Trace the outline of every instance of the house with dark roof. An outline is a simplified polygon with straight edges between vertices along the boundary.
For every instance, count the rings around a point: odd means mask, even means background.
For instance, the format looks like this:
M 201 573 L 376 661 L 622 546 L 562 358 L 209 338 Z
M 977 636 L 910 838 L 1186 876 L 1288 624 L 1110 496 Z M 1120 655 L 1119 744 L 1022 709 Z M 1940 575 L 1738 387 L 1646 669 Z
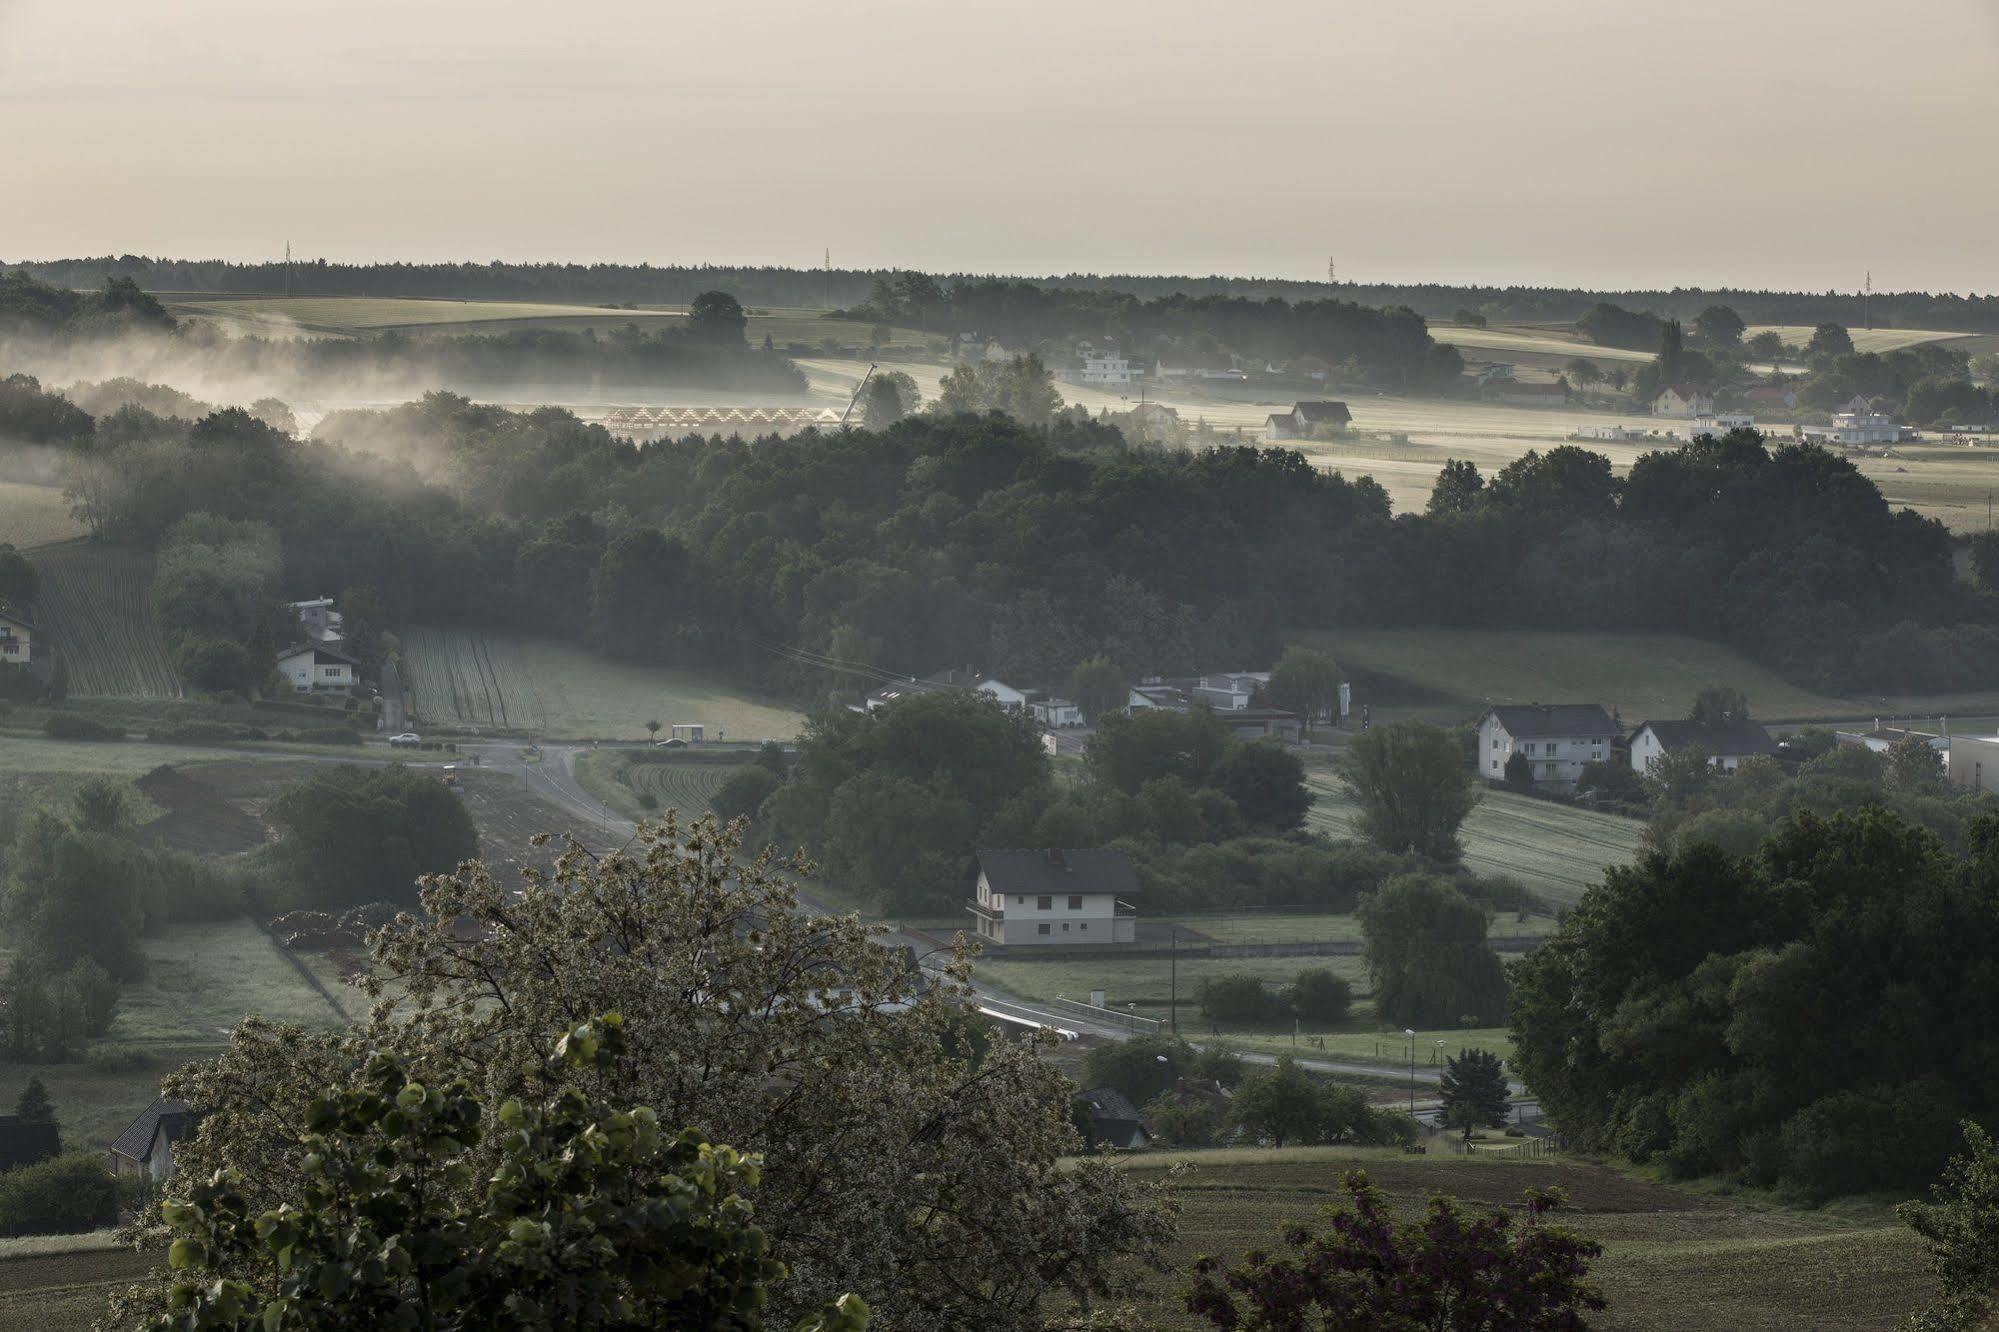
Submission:
M 61 1153 L 60 1127 L 51 1120 L 25 1120 L 17 1114 L 0 1115 L 0 1172 L 50 1159 Z
M 156 1184 L 170 1177 L 174 1169 L 174 1144 L 192 1132 L 197 1118 L 189 1106 L 177 1100 L 161 1097 L 148 1106 L 113 1142 L 107 1154 L 107 1166 L 114 1175 L 145 1175 Z
M 1599 704 L 1500 705 L 1487 710 L 1478 723 L 1478 775 L 1489 781 L 1504 780 L 1506 764 L 1515 752 L 1528 761 L 1537 788 L 1561 792 L 1574 791 L 1584 763 L 1608 760 L 1618 726 Z
M 1079 946 L 1130 943 L 1136 940 L 1136 912 L 1131 903 L 1139 887 L 1134 865 L 1127 855 L 1116 850 L 1051 848 L 1040 850 L 984 850 L 977 852 L 979 871 L 973 900 L 968 905 L 976 935 L 990 943 L 1053 946 Z
M 1297 401 L 1290 412 L 1271 414 L 1266 418 L 1265 437 L 1272 440 L 1310 438 L 1319 430 L 1341 431 L 1351 424 L 1351 413 L 1345 401 L 1331 400 Z
M 1150 1134 L 1137 1107 L 1121 1091 L 1107 1086 L 1081 1093 L 1076 1099 L 1078 1114 L 1091 1147 L 1102 1145 L 1119 1150 L 1134 1150 L 1145 1147 L 1150 1142 Z
M 360 663 L 356 658 L 325 642 L 308 642 L 286 648 L 276 654 L 276 669 L 290 682 L 296 693 L 303 694 L 351 691 L 358 681 Z
M 34 625 L 24 614 L 0 605 L 0 664 L 27 665 L 31 662 Z
M 1668 753 L 1698 747 L 1711 755 L 1712 766 L 1731 775 L 1743 760 L 1754 755 L 1779 756 L 1778 746 L 1760 724 L 1745 717 L 1729 719 L 1716 725 L 1687 720 L 1645 721 L 1631 738 L 1630 759 L 1632 769 L 1643 776 L 1652 765 Z

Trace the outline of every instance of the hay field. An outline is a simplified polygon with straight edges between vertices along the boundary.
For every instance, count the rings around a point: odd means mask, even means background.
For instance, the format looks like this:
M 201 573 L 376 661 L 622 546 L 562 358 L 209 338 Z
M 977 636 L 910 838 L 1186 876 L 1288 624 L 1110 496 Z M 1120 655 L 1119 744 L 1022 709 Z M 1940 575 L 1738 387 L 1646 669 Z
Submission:
M 150 599 L 155 564 L 151 552 L 136 548 L 73 544 L 44 549 L 33 556 L 42 581 L 36 619 L 61 654 L 71 697 L 180 698 L 185 696 Z
M 0 481 L 0 544 L 10 544 L 24 550 L 71 540 L 87 535 L 88 527 L 71 513 L 68 501 L 59 487 Z
M 697 723 L 706 726 L 708 740 L 790 738 L 804 721 L 798 712 L 757 702 L 708 677 L 693 672 L 610 662 L 574 644 L 496 631 L 411 627 L 401 631 L 407 680 L 421 724 L 499 730 L 570 739 L 646 739 L 645 720 L 656 719 L 667 725 Z
M 1930 342 L 1956 342 L 1978 336 L 1955 331 L 1893 328 L 1870 329 L 1849 327 L 1848 331 L 1857 352 L 1881 353 Z M 1809 342 L 1815 330 L 1813 326 L 1797 325 L 1753 325 L 1744 331 L 1745 340 L 1763 332 L 1775 332 L 1786 342 L 1800 348 Z
M 1518 359 L 1528 364 L 1560 365 L 1577 356 L 1603 364 L 1639 365 L 1655 358 L 1651 352 L 1597 345 L 1578 336 L 1566 325 L 1504 325 L 1483 327 L 1463 327 L 1433 319 L 1428 327 L 1432 337 L 1438 343 L 1455 346 L 1470 359 L 1483 360 Z
M 1175 1296 L 1194 1255 L 1211 1252 L 1237 1258 L 1248 1248 L 1275 1245 L 1283 1221 L 1316 1222 L 1318 1207 L 1342 1201 L 1341 1180 L 1349 1170 L 1364 1169 L 1401 1219 L 1419 1216 L 1431 1193 L 1449 1194 L 1480 1210 L 1517 1205 L 1527 1187 L 1559 1186 L 1570 1196 L 1564 1222 L 1606 1246 L 1593 1271 L 1610 1302 L 1599 1326 L 1628 1329 L 1888 1329 L 1931 1295 L 1920 1241 L 1882 1206 L 1841 1213 L 1797 1211 L 1668 1187 L 1603 1166 L 1570 1159 L 1524 1161 L 1451 1155 L 1435 1141 L 1428 1156 L 1410 1157 L 1393 1150 L 1330 1147 L 1141 1153 L 1124 1163 L 1138 1180 L 1155 1181 L 1179 1166 L 1173 1190 L 1182 1207 L 1180 1234 L 1168 1256 L 1173 1272 L 1146 1275 L 1141 1310 L 1147 1326 L 1175 1329 L 1206 1326 L 1181 1312 Z
M 1600 882 L 1605 868 L 1631 862 L 1640 854 L 1643 826 L 1639 821 L 1498 790 L 1486 790 L 1461 830 L 1467 867 L 1483 875 L 1503 877 L 1523 885 L 1549 906 L 1563 909 L 1577 902 L 1586 890 Z M 1359 811 L 1329 767 L 1309 768 L 1306 781 L 1315 798 L 1306 826 L 1329 837 L 1347 839 L 1358 836 Z M 1495 935 L 1513 932 L 1512 919 L 1504 916 L 1492 926 Z

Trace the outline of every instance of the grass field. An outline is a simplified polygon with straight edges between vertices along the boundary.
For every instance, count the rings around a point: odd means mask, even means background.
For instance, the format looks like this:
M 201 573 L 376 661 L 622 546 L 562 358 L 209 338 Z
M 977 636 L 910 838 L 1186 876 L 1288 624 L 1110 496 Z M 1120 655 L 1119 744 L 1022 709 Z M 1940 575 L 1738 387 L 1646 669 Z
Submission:
M 228 920 L 169 926 L 160 936 L 141 940 L 147 968 L 144 978 L 125 986 L 108 1039 L 112 1043 L 175 1044 L 222 1040 L 246 1014 L 257 1013 L 274 1020 L 324 1027 L 339 1025 L 342 1017 L 299 971 L 294 959 L 312 973 L 352 1017 L 365 1008 L 353 992 L 342 993 L 337 974 L 321 954 L 286 952 L 246 916 Z
M 695 818 L 711 812 L 709 800 L 724 781 L 747 765 L 751 755 L 736 751 L 709 753 L 649 750 L 609 749 L 578 756 L 577 780 L 594 796 L 630 820 L 654 816 L 670 808 Z M 649 808 L 641 802 L 640 796 L 649 794 L 654 804 Z
M 1567 326 L 1505 325 L 1480 328 L 1457 326 L 1441 320 L 1431 320 L 1430 335 L 1437 342 L 1458 347 L 1470 360 L 1487 360 L 1559 366 L 1578 355 L 1602 365 L 1640 365 L 1655 358 L 1652 352 L 1602 346 L 1579 337 Z
M 1170 1329 L 1203 1326 L 1180 1311 L 1175 1295 L 1194 1256 L 1208 1252 L 1238 1257 L 1250 1247 L 1275 1245 L 1282 1221 L 1316 1222 L 1319 1208 L 1342 1201 L 1341 1180 L 1349 1169 L 1365 1169 L 1402 1217 L 1418 1216 L 1432 1193 L 1446 1193 L 1476 1207 L 1516 1206 L 1527 1187 L 1560 1186 L 1570 1197 L 1565 1222 L 1606 1247 L 1593 1270 L 1611 1305 L 1595 1326 L 1637 1329 L 1886 1329 L 1930 1296 L 1919 1240 L 1882 1208 L 1852 1216 L 1768 1208 L 1658 1185 L 1600 1165 L 1559 1159 L 1526 1161 L 1447 1155 L 1412 1157 L 1381 1149 L 1304 1148 L 1143 1154 L 1126 1163 L 1137 1179 L 1154 1180 L 1179 1167 L 1173 1190 L 1182 1207 L 1180 1237 L 1170 1256 L 1173 1273 L 1147 1277 L 1146 1325 Z
M 179 698 L 185 696 L 152 606 L 153 557 L 145 550 L 77 543 L 44 549 L 33 555 L 42 583 L 36 612 L 41 626 L 60 653 L 71 697 Z
M 1480 874 L 1504 877 L 1524 885 L 1547 905 L 1560 908 L 1574 904 L 1586 889 L 1600 882 L 1604 868 L 1633 861 L 1640 851 L 1643 825 L 1637 821 L 1498 790 L 1486 790 L 1462 829 L 1466 866 Z M 1309 768 L 1306 780 L 1316 799 L 1307 819 L 1309 828 L 1334 838 L 1354 838 L 1359 812 L 1328 767 Z M 1493 934 L 1515 933 L 1517 926 L 1511 917 L 1503 917 L 1493 925 Z
M 1952 343 L 1975 336 L 1953 331 L 1889 328 L 1878 329 L 1848 328 L 1856 351 L 1866 353 L 1880 353 L 1932 342 Z M 1814 327 L 1799 325 L 1758 325 L 1745 328 L 1745 339 L 1767 331 L 1775 332 L 1789 344 L 1801 348 L 1809 342 L 1815 331 Z
M 59 487 L 0 481 L 0 544 L 10 544 L 24 550 L 84 536 L 89 529 L 70 512 L 69 504 Z
M 571 644 L 499 632 L 415 627 L 401 631 L 407 680 L 416 714 L 424 724 L 485 728 L 562 738 L 645 739 L 644 721 L 655 718 L 665 725 L 696 723 L 705 725 L 707 740 L 788 738 L 795 734 L 803 718 L 789 709 L 759 703 L 697 673 L 609 662 Z

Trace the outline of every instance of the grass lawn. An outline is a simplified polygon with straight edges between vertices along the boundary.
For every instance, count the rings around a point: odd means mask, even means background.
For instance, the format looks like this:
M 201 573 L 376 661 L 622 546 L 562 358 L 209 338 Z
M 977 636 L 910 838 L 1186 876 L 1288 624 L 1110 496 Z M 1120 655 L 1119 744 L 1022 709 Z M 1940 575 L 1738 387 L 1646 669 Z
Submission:
M 1353 913 L 1275 911 L 1247 911 L 1235 914 L 1196 913 L 1177 916 L 1147 916 L 1145 921 L 1149 933 L 1152 927 L 1179 926 L 1183 943 L 1198 934 L 1218 944 L 1259 944 L 1297 942 L 1358 941 L 1363 937 L 1358 915 Z M 1551 932 L 1558 923 L 1552 915 L 1533 914 L 1522 920 L 1511 912 L 1500 914 L 1491 924 L 1492 936 L 1537 936 Z
M 1604 868 L 1633 861 L 1640 852 L 1643 826 L 1639 821 L 1496 790 L 1485 790 L 1462 830 L 1466 866 L 1482 874 L 1506 877 L 1525 886 L 1549 907 L 1564 908 L 1578 900 L 1586 889 L 1601 881 Z M 1335 839 L 1355 837 L 1359 811 L 1328 767 L 1316 766 L 1307 769 L 1307 782 L 1316 799 L 1307 817 L 1307 827 Z M 1492 934 L 1503 935 L 1534 932 L 1534 916 L 1524 924 L 1505 913 L 1493 921 Z
M 147 960 L 147 975 L 124 988 L 108 1042 L 138 1044 L 222 1041 L 244 1016 L 253 1012 L 275 1020 L 325 1027 L 337 1025 L 341 1018 L 291 963 L 294 956 L 309 969 L 353 1017 L 366 1011 L 359 995 L 338 985 L 337 976 L 321 954 L 287 954 L 246 916 L 229 920 L 169 926 L 160 936 L 140 941 Z
M 1516 1206 L 1527 1187 L 1560 1186 L 1570 1197 L 1566 1223 L 1606 1246 L 1593 1271 L 1611 1304 L 1600 1326 L 1643 1329 L 1888 1328 L 1929 1296 L 1930 1287 L 1916 1237 L 1881 1208 L 1855 1216 L 1766 1208 L 1653 1183 L 1604 1166 L 1566 1159 L 1523 1161 L 1450 1155 L 1413 1157 L 1382 1149 L 1302 1148 L 1140 1154 L 1125 1167 L 1140 1179 L 1157 1179 L 1178 1166 L 1173 1191 L 1181 1206 L 1180 1235 L 1169 1256 L 1172 1273 L 1146 1276 L 1147 1295 L 1140 1306 L 1149 1327 L 1184 1328 L 1203 1326 L 1180 1311 L 1175 1295 L 1194 1256 L 1207 1252 L 1238 1257 L 1249 1247 L 1274 1245 L 1283 1221 L 1316 1222 L 1319 1208 L 1342 1201 L 1341 1181 L 1349 1169 L 1364 1169 L 1403 1218 L 1418 1216 L 1433 1192 L 1453 1195 L 1471 1207 Z
M 60 487 L 0 481 L 0 544 L 11 544 L 23 550 L 86 535 L 88 527 L 73 516 Z
M 692 672 L 608 661 L 570 643 L 499 632 L 413 627 L 401 633 L 414 709 L 424 724 L 488 728 L 568 739 L 646 740 L 645 721 L 703 724 L 708 740 L 788 739 L 796 734 L 804 718 L 794 710 L 757 701 L 711 677 Z

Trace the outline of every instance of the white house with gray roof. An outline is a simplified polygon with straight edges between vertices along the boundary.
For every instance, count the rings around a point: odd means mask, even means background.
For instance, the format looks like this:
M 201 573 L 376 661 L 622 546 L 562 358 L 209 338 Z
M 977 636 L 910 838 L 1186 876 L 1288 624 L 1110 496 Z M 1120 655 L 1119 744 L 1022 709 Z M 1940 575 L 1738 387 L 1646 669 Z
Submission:
M 1490 781 L 1504 780 L 1507 761 L 1516 751 L 1528 761 L 1537 787 L 1555 791 L 1573 791 L 1585 763 L 1609 759 L 1617 728 L 1609 713 L 1597 704 L 1501 705 L 1488 709 L 1478 722 L 1478 776 Z
M 1116 850 L 1031 849 L 978 851 L 979 872 L 974 899 L 968 905 L 976 935 L 991 943 L 1013 945 L 1085 946 L 1135 942 L 1136 912 L 1130 901 L 1139 887 L 1134 865 L 1128 856 Z

